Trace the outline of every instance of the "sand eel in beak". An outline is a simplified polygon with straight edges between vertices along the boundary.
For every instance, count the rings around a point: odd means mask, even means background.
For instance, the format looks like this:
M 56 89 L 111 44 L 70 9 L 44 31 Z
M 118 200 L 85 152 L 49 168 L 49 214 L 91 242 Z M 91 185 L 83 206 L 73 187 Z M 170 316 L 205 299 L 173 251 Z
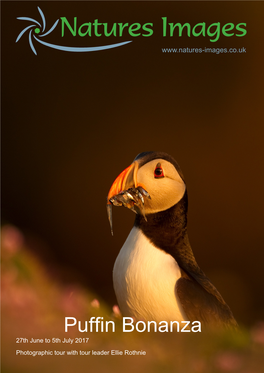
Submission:
M 190 245 L 187 232 L 187 213 L 188 203 L 186 186 L 183 175 L 176 161 L 166 153 L 160 152 L 145 152 L 138 155 L 132 164 L 117 177 L 110 189 L 107 199 L 107 212 L 113 234 L 112 215 L 112 205 L 127 207 L 136 213 L 135 223 L 115 262 L 113 273 L 114 287 L 118 302 L 123 316 L 132 316 L 139 320 L 152 321 L 199 321 L 204 325 L 209 325 L 215 327 L 236 327 L 237 324 L 230 309 L 220 294 L 197 264 Z

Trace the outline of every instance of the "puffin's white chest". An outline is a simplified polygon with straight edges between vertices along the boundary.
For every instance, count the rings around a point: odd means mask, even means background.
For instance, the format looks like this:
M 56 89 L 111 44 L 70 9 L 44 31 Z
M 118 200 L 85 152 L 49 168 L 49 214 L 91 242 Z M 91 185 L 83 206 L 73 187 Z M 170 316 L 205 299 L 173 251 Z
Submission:
M 151 243 L 138 228 L 133 227 L 115 262 L 113 274 L 114 287 L 119 305 L 123 316 L 132 316 L 139 320 L 151 321 L 152 320 L 157 322 L 164 321 L 179 321 L 187 319 L 178 300 L 175 288 L 176 282 L 181 275 L 180 270 L 177 263 L 173 257 L 165 252 L 154 247 Z

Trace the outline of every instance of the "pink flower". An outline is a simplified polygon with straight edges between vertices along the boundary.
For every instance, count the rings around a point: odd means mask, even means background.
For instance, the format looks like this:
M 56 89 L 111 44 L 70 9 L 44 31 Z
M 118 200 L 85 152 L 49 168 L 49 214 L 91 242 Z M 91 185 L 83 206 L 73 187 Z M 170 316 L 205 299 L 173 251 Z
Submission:
M 15 227 L 11 225 L 6 225 L 2 227 L 2 245 L 3 251 L 4 251 L 12 255 L 13 255 L 20 249 L 24 242 L 24 238 L 21 232 Z
M 251 337 L 253 341 L 253 342 L 257 343 L 264 344 L 264 323 L 263 321 L 258 323 L 251 329 Z
M 122 316 L 119 308 L 118 305 L 114 305 L 112 308 L 114 317 L 119 318 L 123 317 Z
M 98 300 L 96 299 L 95 299 L 91 302 L 91 306 L 98 309 L 99 307 L 100 309 L 100 304 Z
M 232 352 L 221 352 L 216 358 L 216 364 L 217 368 L 223 371 L 230 372 L 231 372 L 241 367 L 242 363 L 242 358 L 238 355 Z
M 65 287 L 61 289 L 60 294 L 58 298 L 59 304 L 61 309 L 67 314 L 81 315 L 84 312 L 85 308 L 85 300 L 80 289 L 73 285 L 71 286 Z

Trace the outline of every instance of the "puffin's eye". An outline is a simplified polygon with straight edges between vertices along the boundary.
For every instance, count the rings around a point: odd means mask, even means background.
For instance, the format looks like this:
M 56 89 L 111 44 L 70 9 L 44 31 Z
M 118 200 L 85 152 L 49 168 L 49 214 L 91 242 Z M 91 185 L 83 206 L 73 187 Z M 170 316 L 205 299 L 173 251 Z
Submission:
M 163 178 L 164 176 L 163 170 L 160 163 L 159 162 L 156 166 L 155 170 L 154 171 L 154 177 L 157 178 Z

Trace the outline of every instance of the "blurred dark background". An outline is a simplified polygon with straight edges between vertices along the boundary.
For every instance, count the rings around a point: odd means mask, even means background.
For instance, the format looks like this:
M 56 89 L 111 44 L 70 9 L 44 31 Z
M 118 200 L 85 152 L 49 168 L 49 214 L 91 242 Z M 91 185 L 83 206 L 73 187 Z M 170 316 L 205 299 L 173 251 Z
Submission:
M 259 2 L 21 2 L 4 2 L 2 9 L 2 219 L 19 227 L 24 233 L 32 250 L 43 259 L 52 275 L 63 280 L 80 282 L 88 286 L 111 305 L 116 302 L 112 284 L 112 269 L 115 259 L 133 224 L 134 215 L 126 209 L 114 209 L 114 237 L 111 236 L 105 208 L 106 196 L 115 177 L 142 151 L 159 150 L 169 153 L 178 161 L 186 178 L 189 197 L 189 236 L 198 263 L 215 284 L 231 307 L 239 322 L 250 323 L 261 318 L 264 310 L 263 283 L 264 236 L 263 231 L 264 206 L 263 145 L 264 82 L 263 69 L 263 18 L 264 4 Z M 69 21 L 78 16 L 78 23 L 91 22 L 98 18 L 100 22 L 154 23 L 154 36 L 133 38 L 133 42 L 120 48 L 92 53 L 69 53 L 54 50 L 35 43 L 37 57 L 30 49 L 27 32 L 16 44 L 17 35 L 30 23 L 15 19 L 23 16 L 41 20 L 36 6 L 41 8 L 46 18 L 48 29 L 60 17 L 65 16 Z M 220 37 L 219 41 L 211 44 L 208 37 L 163 38 L 161 18 L 166 16 L 170 22 L 191 23 L 247 23 L 247 35 L 243 37 Z M 246 48 L 247 54 L 163 54 L 161 47 L 181 47 Z M 132 39 L 126 35 L 121 38 L 75 38 L 68 33 L 63 40 L 63 45 L 78 46 L 104 45 Z M 59 25 L 45 40 L 55 44 L 62 44 Z

